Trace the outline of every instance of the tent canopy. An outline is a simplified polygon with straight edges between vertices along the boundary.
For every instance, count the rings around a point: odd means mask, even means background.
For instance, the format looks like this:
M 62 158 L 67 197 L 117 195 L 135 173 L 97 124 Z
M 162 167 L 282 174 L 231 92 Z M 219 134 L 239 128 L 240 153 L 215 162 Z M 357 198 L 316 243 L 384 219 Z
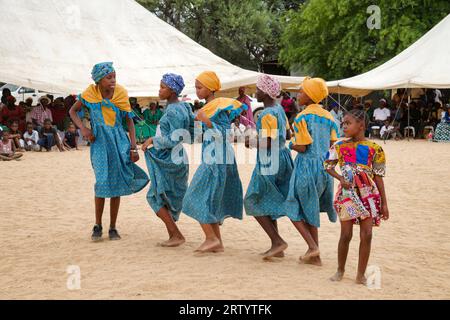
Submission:
M 167 72 L 182 74 L 186 83 L 185 94 L 194 92 L 194 79 L 201 72 L 207 70 L 215 70 L 222 81 L 223 95 L 236 96 L 238 86 L 249 86 L 254 88 L 258 73 L 240 68 L 227 62 L 160 19 L 133 0 L 0 0 L 2 38 L 0 36 L 0 80 L 6 82 L 50 92 L 66 94 L 79 93 L 91 83 L 90 72 L 95 63 L 112 60 L 117 71 L 118 82 L 127 88 L 130 96 L 141 97 L 157 97 L 162 75 Z M 278 76 L 284 88 L 298 87 L 303 78 Z
M 413 44 L 395 57 L 383 64 L 372 70 L 357 76 L 341 80 L 328 82 L 330 92 L 345 94 L 350 94 L 354 96 L 363 96 L 368 94 L 374 90 L 380 90 L 402 88 L 450 88 L 450 14 Z

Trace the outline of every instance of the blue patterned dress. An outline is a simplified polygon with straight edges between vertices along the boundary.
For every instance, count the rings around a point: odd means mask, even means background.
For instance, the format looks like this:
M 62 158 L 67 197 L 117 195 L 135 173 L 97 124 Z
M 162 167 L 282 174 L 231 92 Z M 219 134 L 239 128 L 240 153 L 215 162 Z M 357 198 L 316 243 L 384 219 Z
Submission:
M 290 188 L 286 203 L 287 216 L 293 221 L 303 221 L 315 227 L 320 227 L 320 212 L 327 212 L 330 222 L 336 222 L 337 215 L 333 206 L 334 197 L 333 190 L 333 178 L 323 169 L 323 163 L 330 146 L 330 141 L 337 141 L 338 129 L 331 114 L 319 105 L 310 105 L 296 117 L 294 124 L 295 135 L 292 144 L 299 145 L 307 145 L 306 152 L 298 154 L 295 160 L 294 167 L 294 172 L 290 181 Z
M 145 155 L 151 183 L 147 196 L 147 200 L 153 211 L 156 213 L 164 206 L 168 208 L 171 213 L 174 220 L 178 220 L 181 212 L 183 199 L 188 186 L 189 165 L 188 158 L 182 144 L 181 138 L 178 132 L 187 134 L 193 126 L 194 118 L 191 107 L 187 103 L 179 102 L 181 103 L 170 104 L 167 106 L 163 116 L 160 120 L 160 127 L 161 135 L 153 137 L 153 147 L 147 150 Z M 190 135 L 183 138 L 190 139 Z
M 131 114 L 120 109 L 108 99 L 104 99 L 100 102 L 96 103 L 88 102 L 82 95 L 78 97 L 89 110 L 92 130 L 95 140 L 91 145 L 90 150 L 91 160 L 96 179 L 95 188 L 95 196 L 99 198 L 110 198 L 128 195 L 139 192 L 148 184 L 149 180 L 145 172 L 130 160 L 130 150 L 131 144 L 128 136 L 122 125 L 122 120 Z
M 288 122 L 284 110 L 279 104 L 275 106 L 265 108 L 262 112 L 257 122 L 256 127 L 260 137 L 266 137 L 268 136 L 272 138 L 272 149 L 264 150 L 266 149 L 258 150 L 257 157 L 257 161 L 244 201 L 246 213 L 251 216 L 269 216 L 274 220 L 285 215 L 284 206 L 289 190 L 289 184 L 293 168 L 293 162 L 290 151 L 286 147 L 286 130 L 288 127 Z M 276 151 L 275 155 L 270 151 Z
M 202 224 L 223 223 L 225 218 L 230 217 L 238 219 L 242 219 L 243 213 L 243 191 L 234 155 L 234 151 L 228 139 L 227 130 L 230 130 L 231 122 L 230 114 L 225 110 L 220 110 L 210 119 L 214 127 L 205 131 L 202 147 L 202 162 L 195 174 L 189 186 L 183 201 L 183 207 L 182 211 Z

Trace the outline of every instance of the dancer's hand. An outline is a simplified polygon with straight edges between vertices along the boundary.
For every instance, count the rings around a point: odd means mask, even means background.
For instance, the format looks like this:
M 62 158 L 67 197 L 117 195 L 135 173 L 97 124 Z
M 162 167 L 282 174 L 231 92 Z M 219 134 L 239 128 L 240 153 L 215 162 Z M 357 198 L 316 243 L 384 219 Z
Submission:
M 139 156 L 137 148 L 135 149 L 131 149 L 130 152 L 130 158 L 133 163 L 134 163 L 138 161 L 139 161 Z
M 384 220 L 388 220 L 389 218 L 389 210 L 387 204 L 383 204 L 381 208 L 381 218 Z
M 93 135 L 91 130 L 85 127 L 81 128 L 81 130 L 82 136 L 90 142 L 93 143 L 95 141 L 95 137 Z
M 153 144 L 153 138 L 150 137 L 150 138 L 145 141 L 142 145 L 141 147 L 144 152 L 148 149 L 149 146 Z
M 339 180 L 341 184 L 342 188 L 347 189 L 351 189 L 353 186 L 353 184 L 345 180 L 345 179 L 342 175 Z

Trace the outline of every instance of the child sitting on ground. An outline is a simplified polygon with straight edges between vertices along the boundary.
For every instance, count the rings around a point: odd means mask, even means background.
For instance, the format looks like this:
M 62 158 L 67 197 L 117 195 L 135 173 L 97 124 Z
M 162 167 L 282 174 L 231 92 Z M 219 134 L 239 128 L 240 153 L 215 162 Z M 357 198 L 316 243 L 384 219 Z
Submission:
M 38 144 L 39 138 L 39 134 L 34 128 L 33 124 L 29 121 L 27 124 L 27 130 L 24 134 L 23 136 L 25 144 L 25 150 L 28 151 L 38 151 L 40 150 L 40 146 Z
M 384 126 L 381 129 L 380 134 L 381 138 L 387 140 L 391 138 L 396 139 L 394 140 L 398 140 L 403 137 L 402 136 L 399 130 L 399 126 L 396 122 L 390 123 L 388 119 L 384 122 Z
M 78 146 L 77 142 L 78 138 L 79 135 L 75 126 L 73 123 L 70 123 L 64 137 L 63 143 L 65 148 L 68 150 L 72 150 L 74 149 L 78 150 Z
M 16 153 L 15 151 L 16 149 L 8 131 L 4 130 L 0 132 L 0 160 L 4 161 L 17 160 L 21 157 L 22 157 L 22 153 Z
M 22 138 L 22 134 L 19 130 L 19 125 L 18 121 L 12 121 L 9 127 L 9 136 L 11 140 L 12 140 L 15 147 L 17 149 L 20 151 L 23 151 L 25 147 L 25 144 L 23 139 Z
M 43 127 L 41 128 L 40 135 L 40 140 L 39 138 L 38 143 L 41 147 L 41 151 L 43 147 L 44 148 L 48 151 L 47 152 L 51 151 L 52 147 L 56 145 L 61 152 L 65 151 L 62 145 L 56 130 L 52 125 L 52 123 L 50 119 L 46 119 L 45 118 Z

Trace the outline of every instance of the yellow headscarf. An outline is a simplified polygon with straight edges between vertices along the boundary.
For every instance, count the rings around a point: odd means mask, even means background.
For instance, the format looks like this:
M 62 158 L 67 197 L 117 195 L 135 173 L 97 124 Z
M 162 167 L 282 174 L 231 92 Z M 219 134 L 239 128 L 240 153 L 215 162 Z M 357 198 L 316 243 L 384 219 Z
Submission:
M 131 106 L 129 100 L 128 93 L 125 88 L 119 85 L 116 85 L 112 99 L 110 99 L 111 103 L 118 107 L 121 111 L 131 112 Z M 91 84 L 80 96 L 89 103 L 99 103 L 105 100 L 102 96 L 100 89 L 98 85 Z
M 205 86 L 205 87 L 214 92 L 219 91 L 221 88 L 221 84 L 220 80 L 214 71 L 204 71 L 195 79 L 197 80 Z
M 320 102 L 327 97 L 329 93 L 328 90 L 326 83 L 323 79 L 319 78 L 314 78 L 306 77 L 302 83 L 301 87 L 302 87 L 303 91 L 316 103 Z

